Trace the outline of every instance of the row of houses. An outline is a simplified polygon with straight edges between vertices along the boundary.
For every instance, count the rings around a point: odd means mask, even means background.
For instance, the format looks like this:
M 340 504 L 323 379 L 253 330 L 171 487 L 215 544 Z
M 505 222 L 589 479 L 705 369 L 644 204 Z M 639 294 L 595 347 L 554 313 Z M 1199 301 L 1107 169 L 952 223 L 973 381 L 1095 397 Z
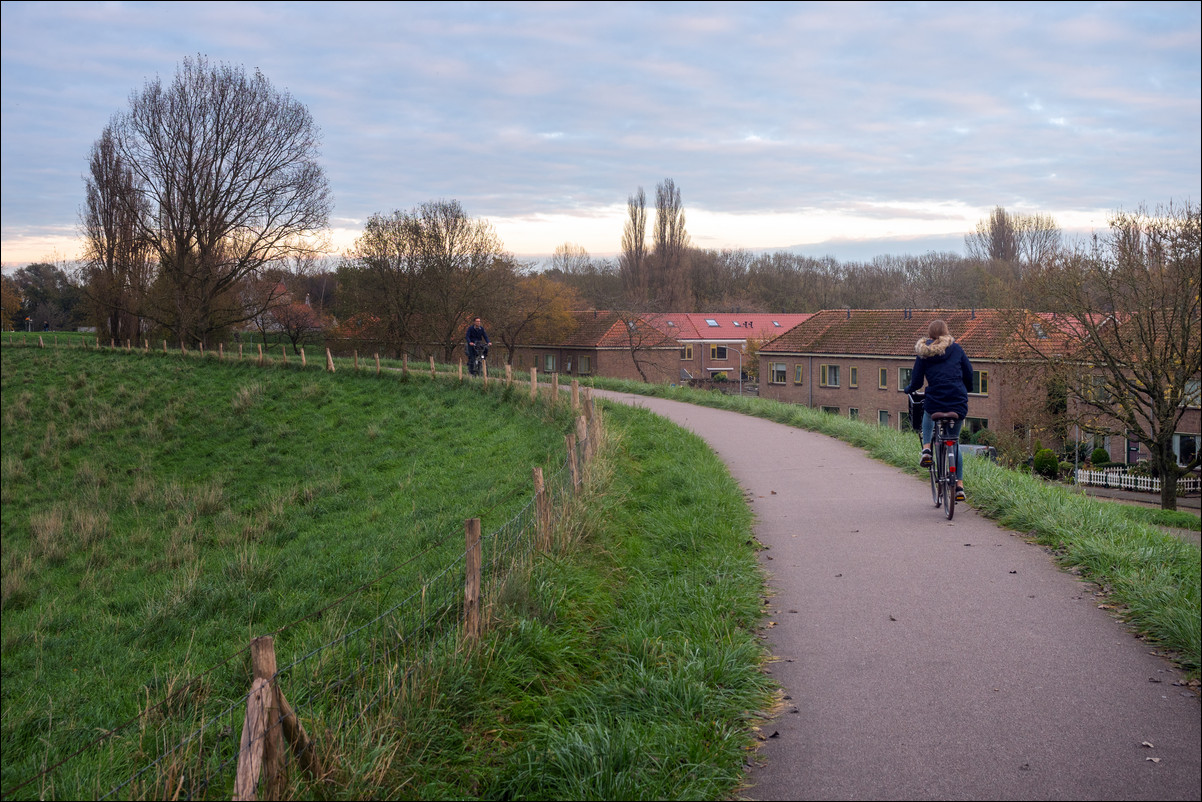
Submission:
M 907 424 L 907 398 L 899 391 L 909 383 L 916 341 L 925 336 L 929 321 L 942 317 L 972 361 L 974 370 L 966 428 L 973 434 L 986 427 L 998 432 L 1030 431 L 1031 411 L 1048 408 L 1048 392 L 1038 379 L 1038 362 L 1016 334 L 1015 312 L 1007 310 L 862 310 L 840 309 L 808 314 L 631 314 L 600 310 L 574 313 L 576 328 L 561 341 L 518 345 L 511 356 L 514 367 L 577 377 L 599 376 L 662 383 L 687 383 L 742 379 L 754 362 L 760 397 L 822 409 L 827 412 L 898 428 Z M 1188 462 L 1202 445 L 1202 411 L 1195 405 L 1186 410 L 1173 441 L 1181 464 Z M 1094 445 L 1106 448 L 1114 462 L 1132 463 L 1147 456 L 1133 439 L 1089 435 Z M 1040 316 L 1027 314 L 1023 324 L 1032 327 L 1031 337 L 1055 337 L 1040 328 Z M 1050 341 L 1044 344 L 1055 350 L 1060 344 Z

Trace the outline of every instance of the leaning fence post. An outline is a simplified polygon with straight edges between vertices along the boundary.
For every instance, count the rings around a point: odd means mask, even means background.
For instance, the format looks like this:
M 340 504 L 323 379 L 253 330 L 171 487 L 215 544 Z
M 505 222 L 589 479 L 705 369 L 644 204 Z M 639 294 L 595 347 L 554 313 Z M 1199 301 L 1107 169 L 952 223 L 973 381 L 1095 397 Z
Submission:
M 481 628 L 480 623 L 481 551 L 481 522 L 479 518 L 465 520 L 465 537 L 466 541 L 465 560 L 465 636 L 472 641 L 478 640 Z
M 331 350 L 327 346 L 326 351 L 327 360 L 326 367 L 328 372 L 335 372 L 335 367 L 332 356 Z

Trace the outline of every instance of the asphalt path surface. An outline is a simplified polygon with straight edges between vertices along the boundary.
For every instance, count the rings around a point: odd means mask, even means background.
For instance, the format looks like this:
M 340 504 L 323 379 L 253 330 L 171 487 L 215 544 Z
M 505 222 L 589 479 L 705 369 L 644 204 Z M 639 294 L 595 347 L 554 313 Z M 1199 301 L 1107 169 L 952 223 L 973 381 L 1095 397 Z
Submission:
M 595 396 L 648 408 L 705 438 L 742 487 L 756 516 L 755 531 L 770 589 L 764 633 L 774 658 L 768 670 L 784 689 L 783 708 L 762 726 L 763 745 L 743 796 L 755 800 L 863 799 L 1132 800 L 1199 799 L 1202 795 L 1202 708 L 1180 672 L 1109 613 L 1094 586 L 1057 567 L 1048 552 L 960 504 L 951 523 L 931 504 L 928 483 L 830 437 L 739 414 L 635 395 L 593 391 Z

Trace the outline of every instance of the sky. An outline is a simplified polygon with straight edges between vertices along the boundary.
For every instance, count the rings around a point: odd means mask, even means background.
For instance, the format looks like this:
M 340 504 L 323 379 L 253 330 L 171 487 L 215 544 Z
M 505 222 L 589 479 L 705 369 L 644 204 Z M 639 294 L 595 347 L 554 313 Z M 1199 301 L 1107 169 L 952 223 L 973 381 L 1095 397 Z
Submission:
M 652 208 L 657 185 L 670 177 L 679 189 L 693 246 L 718 249 L 787 250 L 848 261 L 937 250 L 963 253 L 964 236 L 997 205 L 1013 212 L 1050 214 L 1068 234 L 1104 228 L 1114 211 L 1201 200 L 1202 185 L 1202 4 L 1196 2 L 664 3 L 3 2 L 0 22 L 0 261 L 6 266 L 74 259 L 88 153 L 103 128 L 151 79 L 170 80 L 183 58 L 199 55 L 262 73 L 308 107 L 322 133 L 321 158 L 334 198 L 330 240 L 336 253 L 350 249 L 371 214 L 413 209 L 427 201 L 458 200 L 469 215 L 490 221 L 508 251 L 533 263 L 569 242 L 600 258 L 619 252 L 628 198 L 642 187 Z

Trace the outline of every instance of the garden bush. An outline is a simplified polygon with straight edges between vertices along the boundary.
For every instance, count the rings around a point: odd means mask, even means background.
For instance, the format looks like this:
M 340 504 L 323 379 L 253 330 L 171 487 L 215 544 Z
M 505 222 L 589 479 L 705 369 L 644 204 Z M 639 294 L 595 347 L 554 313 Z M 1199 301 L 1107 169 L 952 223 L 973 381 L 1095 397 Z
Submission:
M 1041 476 L 1049 479 L 1053 479 L 1057 477 L 1059 469 L 1059 461 L 1055 452 L 1050 449 L 1042 449 L 1035 452 L 1033 466 L 1035 472 Z
M 1093 450 L 1090 457 L 1090 462 L 1093 464 L 1095 468 L 1110 462 L 1110 454 L 1104 449 L 1099 447 Z

